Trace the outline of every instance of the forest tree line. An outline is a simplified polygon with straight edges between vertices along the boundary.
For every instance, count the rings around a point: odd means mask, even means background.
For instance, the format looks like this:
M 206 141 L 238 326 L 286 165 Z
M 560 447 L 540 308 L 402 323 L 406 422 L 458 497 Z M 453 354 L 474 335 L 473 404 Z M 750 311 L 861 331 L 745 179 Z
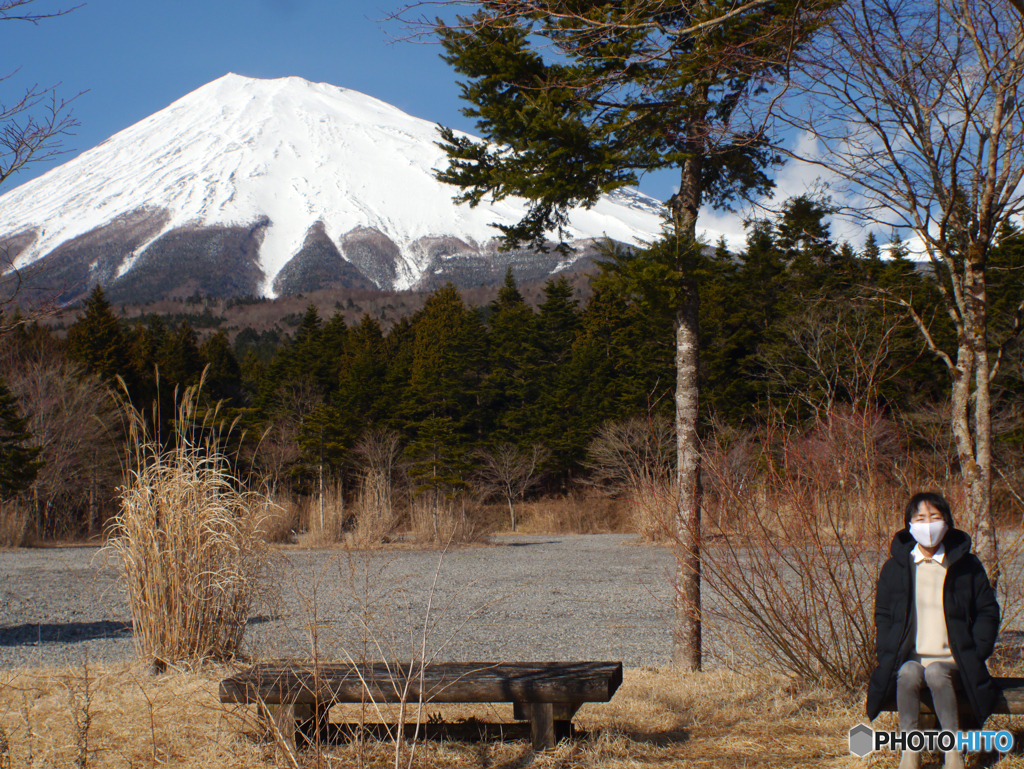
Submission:
M 118 318 L 97 285 L 64 339 L 38 323 L 17 325 L 2 339 L 3 382 L 0 388 L 0 495 L 29 505 L 40 536 L 68 536 L 97 528 L 116 502 L 124 431 L 113 391 L 154 417 L 164 436 L 174 431 L 174 389 L 194 385 L 206 371 L 201 398 L 237 424 L 239 473 L 257 476 L 285 495 L 314 495 L 322 479 L 349 484 L 359 472 L 353 449 L 372 430 L 394 433 L 414 493 L 451 496 L 478 486 L 480 467 L 502 452 L 536 459 L 534 494 L 561 494 L 577 483 L 605 476 L 591 450 L 601 428 L 630 421 L 672 423 L 675 372 L 671 309 L 636 271 L 650 269 L 671 238 L 640 251 L 610 248 L 592 282 L 592 295 L 582 304 L 564 277 L 550 278 L 535 310 L 525 302 L 510 271 L 492 303 L 470 307 L 451 283 L 430 294 L 421 310 L 385 328 L 370 315 L 350 326 L 339 313 L 324 319 L 312 304 L 290 338 L 241 330 L 232 343 L 223 328 L 201 340 L 193 326 L 152 315 L 128 322 Z M 826 203 L 805 196 L 789 199 L 776 219 L 751 222 L 744 251 L 731 254 L 723 243 L 706 250 L 699 263 L 702 417 L 703 430 L 743 430 L 772 419 L 808 428 L 842 409 L 880 414 L 901 425 L 928 424 L 949 398 L 949 374 L 926 349 L 900 301 L 910 302 L 940 344 L 956 333 L 942 307 L 935 276 L 916 266 L 898 241 L 883 245 L 870 233 L 858 247 L 831 237 Z M 1024 234 L 1006 230 L 991 257 L 989 292 L 993 345 L 1011 340 L 1016 305 L 1024 289 Z M 1003 421 L 997 442 L 1008 459 L 1024 437 L 1016 412 L 1024 392 L 1018 350 L 1011 345 L 995 385 Z M 919 449 L 933 451 L 923 429 L 916 434 Z

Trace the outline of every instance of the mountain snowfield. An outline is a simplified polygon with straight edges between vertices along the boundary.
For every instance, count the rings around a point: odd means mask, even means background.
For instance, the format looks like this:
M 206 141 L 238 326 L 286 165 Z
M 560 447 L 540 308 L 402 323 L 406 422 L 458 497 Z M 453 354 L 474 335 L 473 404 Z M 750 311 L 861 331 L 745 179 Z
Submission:
M 434 123 L 411 116 L 379 100 L 351 90 L 294 77 L 263 81 L 229 74 L 202 87 L 70 161 L 0 197 L 0 239 L 20 269 L 45 257 L 74 253 L 80 263 L 71 279 L 87 283 L 118 281 L 145 263 L 149 247 L 172 234 L 230 227 L 254 237 L 255 248 L 240 247 L 250 258 L 257 293 L 274 296 L 276 277 L 314 236 L 327 238 L 340 255 L 379 288 L 404 289 L 418 286 L 427 271 L 442 273 L 444 255 L 423 246 L 443 239 L 480 252 L 498 233 L 490 224 L 518 222 L 526 208 L 522 200 L 491 201 L 472 208 L 452 202 L 456 190 L 433 179 L 433 171 L 447 165 Z M 601 199 L 592 209 L 573 212 L 570 233 L 576 239 L 608 237 L 629 244 L 656 238 L 661 229 L 661 203 L 630 188 Z M 388 270 L 371 269 L 349 254 L 353 237 L 369 234 L 398 247 Z M 93 243 L 92 251 L 75 250 L 75 244 Z M 109 234 L 131 230 L 132 238 Z

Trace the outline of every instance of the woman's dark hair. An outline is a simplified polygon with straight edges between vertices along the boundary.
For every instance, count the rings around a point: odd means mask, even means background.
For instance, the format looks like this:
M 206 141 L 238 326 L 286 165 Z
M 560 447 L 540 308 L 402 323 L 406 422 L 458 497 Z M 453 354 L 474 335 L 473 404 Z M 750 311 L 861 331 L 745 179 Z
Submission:
M 954 524 L 949 503 L 944 497 L 939 494 L 931 492 L 922 492 L 912 496 L 907 504 L 904 517 L 906 526 L 909 527 L 912 518 L 919 508 L 922 503 L 927 503 L 933 507 L 941 513 L 948 529 L 953 530 Z

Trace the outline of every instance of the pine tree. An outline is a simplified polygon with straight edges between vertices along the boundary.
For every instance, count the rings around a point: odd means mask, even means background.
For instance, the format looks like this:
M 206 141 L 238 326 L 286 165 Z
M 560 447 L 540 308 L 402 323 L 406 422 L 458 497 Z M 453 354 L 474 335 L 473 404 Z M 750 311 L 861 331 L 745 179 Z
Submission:
M 68 331 L 68 355 L 81 364 L 88 372 L 96 374 L 108 382 L 113 382 L 116 376 L 128 374 L 130 366 L 129 346 L 123 330 L 103 292 L 102 288 L 98 283 L 84 303 L 84 312 Z
M 30 487 L 35 480 L 41 465 L 36 459 L 41 451 L 40 447 L 31 448 L 24 445 L 32 438 L 27 429 L 28 417 L 20 415 L 17 400 L 8 387 L 4 379 L 0 377 L 0 499 L 9 499 Z
M 525 303 L 509 266 L 496 300 L 490 305 L 489 326 L 489 375 L 484 387 L 487 409 L 493 416 L 493 428 L 487 441 L 493 444 L 512 443 L 522 449 L 529 447 L 532 430 L 532 414 L 541 388 L 536 378 L 537 364 L 540 355 L 537 343 L 536 322 L 535 314 Z
M 440 131 L 450 165 L 437 177 L 464 190 L 457 199 L 475 205 L 484 199 L 517 195 L 529 200 L 529 211 L 518 223 L 500 226 L 507 246 L 525 242 L 542 248 L 548 232 L 563 233 L 573 206 L 592 206 L 602 194 L 638 181 L 638 173 L 672 167 L 680 173 L 680 191 L 668 201 L 674 268 L 675 330 L 677 354 L 678 532 L 685 540 L 686 556 L 680 560 L 680 600 L 674 664 L 700 669 L 700 469 L 698 363 L 699 294 L 694 275 L 686 272 L 697 249 L 697 215 L 704 204 L 720 207 L 748 194 L 765 195 L 772 185 L 765 171 L 776 159 L 759 130 L 734 130 L 749 96 L 764 92 L 792 54 L 820 25 L 820 4 L 786 0 L 737 6 L 730 2 L 641 2 L 550 0 L 538 3 L 490 3 L 470 17 L 436 24 L 448 63 L 468 79 L 462 93 L 485 141 L 478 142 L 447 129 Z

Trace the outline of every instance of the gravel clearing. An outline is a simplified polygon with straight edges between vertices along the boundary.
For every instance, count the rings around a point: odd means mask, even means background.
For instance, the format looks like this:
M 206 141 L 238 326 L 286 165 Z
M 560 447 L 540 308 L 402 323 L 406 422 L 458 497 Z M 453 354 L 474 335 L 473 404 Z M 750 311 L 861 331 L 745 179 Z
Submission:
M 311 656 L 314 641 L 322 658 L 407 658 L 421 654 L 441 660 L 507 660 L 620 659 L 628 666 L 667 664 L 671 648 L 672 553 L 664 548 L 637 544 L 633 535 L 511 536 L 494 536 L 492 546 L 456 549 L 367 552 L 285 550 L 275 553 L 271 597 L 251 619 L 246 639 L 252 654 L 260 657 Z M 96 547 L 73 547 L 0 551 L 0 667 L 117 662 L 134 654 L 128 606 L 116 583 L 116 572 Z

